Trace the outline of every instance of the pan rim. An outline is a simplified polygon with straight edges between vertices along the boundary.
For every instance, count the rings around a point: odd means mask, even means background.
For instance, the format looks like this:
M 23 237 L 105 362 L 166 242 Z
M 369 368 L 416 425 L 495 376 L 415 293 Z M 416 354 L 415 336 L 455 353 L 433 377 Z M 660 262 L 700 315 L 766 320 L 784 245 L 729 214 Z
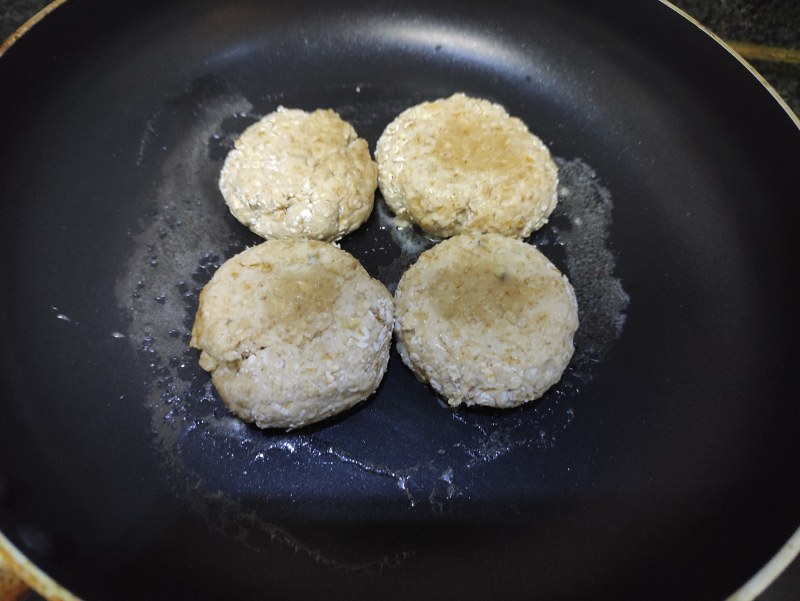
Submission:
M 20 580 L 46 599 L 57 599 L 61 601 L 80 601 L 80 599 L 63 587 L 36 565 L 0 531 L 0 556 Z
M 748 70 L 751 75 L 763 86 L 785 111 L 798 129 L 800 129 L 800 118 L 769 82 L 740 54 L 731 46 L 707 27 L 682 9 L 673 4 L 668 0 L 658 0 L 664 5 L 671 9 L 703 32 L 719 45 Z
M 58 599 L 66 601 L 80 601 L 79 597 L 70 592 L 40 568 L 0 531 L 0 557 L 5 560 L 16 574 L 35 591 L 48 599 Z M 800 525 L 783 545 L 761 568 L 724 601 L 755 601 L 800 555 Z M 737 51 L 715 33 L 685 11 L 668 0 L 658 0 L 663 4 L 703 32 L 726 51 L 736 60 L 760 83 L 787 114 L 796 127 L 800 130 L 800 118 L 769 82 Z M 0 59 L 17 42 L 35 26 L 59 7 L 66 4 L 67 0 L 52 0 L 15 30 L 4 40 L 0 41 Z
M 726 599 L 726 601 L 753 601 L 771 585 L 798 556 L 800 552 L 800 527 L 794 533 L 770 560 L 735 592 Z
M 800 525 L 780 549 L 752 576 L 724 601 L 755 601 L 800 555 Z M 800 118 L 769 82 L 742 56 L 720 37 L 699 21 L 682 9 L 673 4 L 668 0 L 660 0 L 661 3 L 674 11 L 707 35 L 747 69 L 750 74 L 765 88 L 791 119 L 796 127 L 800 130 Z
M 24 23 L 8 36 L 8 38 L 0 42 L 0 57 L 2 57 L 8 49 L 33 27 L 56 9 L 68 0 L 54 0 L 48 4 L 37 12 Z

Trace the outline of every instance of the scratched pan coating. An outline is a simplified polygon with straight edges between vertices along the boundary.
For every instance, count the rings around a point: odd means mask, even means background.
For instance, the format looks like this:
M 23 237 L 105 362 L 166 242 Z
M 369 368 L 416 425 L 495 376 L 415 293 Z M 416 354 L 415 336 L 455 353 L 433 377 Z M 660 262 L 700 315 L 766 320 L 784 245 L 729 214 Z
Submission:
M 797 329 L 797 236 L 800 136 L 791 119 L 758 82 L 723 49 L 663 4 L 631 2 L 608 9 L 586 2 L 542 2 L 474 8 L 458 3 L 343 3 L 338 6 L 240 2 L 102 3 L 70 1 L 57 9 L 0 58 L 0 107 L 4 144 L 0 145 L 2 387 L 3 417 L 0 421 L 0 529 L 9 540 L 68 589 L 87 599 L 196 598 L 439 598 L 580 599 L 597 592 L 614 599 L 719 599 L 734 591 L 770 558 L 798 525 L 798 408 L 790 381 Z M 394 352 L 378 394 L 340 418 L 295 433 L 260 431 L 229 416 L 187 345 L 198 292 L 222 261 L 258 240 L 229 215 L 215 185 L 223 159 L 239 132 L 278 106 L 335 108 L 373 147 L 383 128 L 405 107 L 458 91 L 500 102 L 548 144 L 560 167 L 559 207 L 548 225 L 529 239 L 569 275 L 578 296 L 581 321 L 573 363 L 560 383 L 537 403 L 509 412 L 449 409 L 412 376 Z M 371 220 L 341 243 L 390 289 L 430 240 L 395 225 L 379 194 Z

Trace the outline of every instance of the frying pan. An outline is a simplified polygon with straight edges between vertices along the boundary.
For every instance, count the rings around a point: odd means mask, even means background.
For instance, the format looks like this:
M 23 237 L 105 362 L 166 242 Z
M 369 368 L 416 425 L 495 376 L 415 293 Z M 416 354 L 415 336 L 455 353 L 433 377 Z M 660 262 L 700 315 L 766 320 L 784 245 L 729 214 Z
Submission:
M 796 268 L 800 142 L 797 122 L 732 55 L 676 12 L 658 2 L 541 1 L 517 3 L 175 1 L 143 3 L 71 0 L 54 11 L 0 58 L 0 160 L 1 352 L 0 527 L 9 547 L 83 599 L 348 598 L 721 599 L 734 592 L 781 548 L 799 524 L 800 409 L 794 388 L 800 286 Z M 228 215 L 215 184 L 221 161 L 238 132 L 278 106 L 335 108 L 373 145 L 385 125 L 407 106 L 457 91 L 499 101 L 550 145 L 562 178 L 559 213 L 532 240 L 572 278 L 582 319 L 573 363 L 559 384 L 535 404 L 510 412 L 450 411 L 393 356 L 383 385 L 367 402 L 335 420 L 296 432 L 259 431 L 230 417 L 186 344 L 199 290 L 222 261 L 258 240 Z M 379 195 L 370 221 L 341 244 L 390 288 L 429 240 L 396 228 Z

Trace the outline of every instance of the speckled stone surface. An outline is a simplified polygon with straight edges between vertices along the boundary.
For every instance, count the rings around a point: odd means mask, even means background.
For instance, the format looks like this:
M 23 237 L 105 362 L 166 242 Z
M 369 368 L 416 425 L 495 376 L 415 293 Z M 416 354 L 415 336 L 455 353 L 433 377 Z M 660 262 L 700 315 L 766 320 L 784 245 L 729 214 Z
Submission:
M 41 0 L 0 0 L 0 40 L 5 40 L 12 32 L 40 9 L 49 3 Z
M 794 0 L 672 0 L 674 4 L 688 13 L 709 29 L 727 41 L 743 42 L 775 47 L 788 48 L 800 51 L 800 1 Z M 796 114 L 800 115 L 800 63 L 775 62 L 759 60 L 750 60 L 751 64 L 758 70 L 786 101 Z M 793 599 L 800 599 L 800 594 Z
M 673 0 L 674 4 L 685 11 L 726 41 L 744 42 L 800 50 L 800 1 L 794 0 Z M 800 64 L 795 63 L 752 60 L 751 63 L 781 95 L 796 114 L 800 115 Z M 29 18 L 49 3 L 42 0 L 0 0 L 0 40 L 4 40 Z M 796 560 L 784 574 L 760 597 L 758 601 L 797 601 L 800 597 L 800 561 Z M 37 601 L 41 598 L 34 594 L 28 594 L 23 601 Z
M 673 0 L 673 4 L 679 6 L 717 34 L 730 39 L 774 46 L 800 47 L 800 3 L 790 0 Z

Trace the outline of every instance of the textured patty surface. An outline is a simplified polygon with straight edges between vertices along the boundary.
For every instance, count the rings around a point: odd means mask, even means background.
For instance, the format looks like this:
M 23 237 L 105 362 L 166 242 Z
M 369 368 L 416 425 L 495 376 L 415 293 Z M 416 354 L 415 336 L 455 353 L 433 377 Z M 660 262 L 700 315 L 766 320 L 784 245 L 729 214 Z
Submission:
M 252 231 L 266 239 L 303 238 L 333 241 L 358 228 L 371 214 L 377 184 L 377 167 L 370 155 L 367 142 L 358 136 L 353 127 L 331 110 L 305 111 L 280 107 L 244 131 L 225 160 L 219 179 L 219 188 L 232 214 Z
M 213 383 L 224 402 L 234 414 L 261 427 L 297 428 L 329 417 L 350 407 L 372 394 L 379 385 L 387 366 L 392 333 L 393 305 L 391 295 L 381 283 L 371 277 L 351 255 L 329 243 L 309 240 L 272 240 L 248 249 L 224 262 L 201 292 L 190 345 L 201 350 L 200 365 L 211 373 Z
M 579 324 L 575 294 L 566 277 L 534 247 L 521 241 L 495 234 L 462 234 L 443 241 L 421 254 L 417 262 L 402 276 L 395 293 L 395 332 L 400 356 L 419 379 L 426 382 L 452 406 L 463 404 L 508 408 L 536 399 L 560 379 L 573 354 L 573 336 Z
M 510 116 L 502 106 L 458 93 L 448 98 L 420 104 L 406 110 L 387 126 L 376 145 L 379 187 L 387 203 L 398 218 L 414 223 L 430 236 L 441 238 L 467 232 L 493 232 L 513 237 L 525 237 L 546 223 L 557 202 L 557 168 L 543 142 L 530 132 L 522 120 Z

